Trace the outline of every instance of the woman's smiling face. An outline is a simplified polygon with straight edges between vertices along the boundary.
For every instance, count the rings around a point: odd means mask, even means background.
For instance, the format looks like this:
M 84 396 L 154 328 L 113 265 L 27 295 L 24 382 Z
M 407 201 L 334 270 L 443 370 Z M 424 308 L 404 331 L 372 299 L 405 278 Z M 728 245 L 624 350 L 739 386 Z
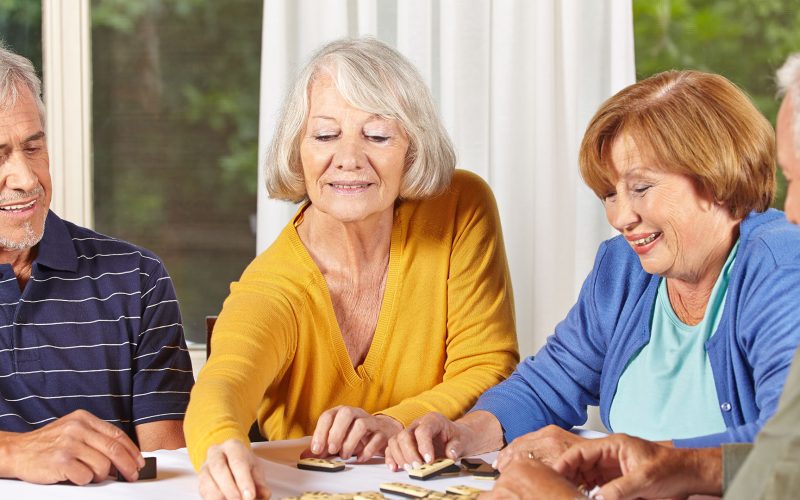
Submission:
M 696 182 L 688 176 L 670 171 L 646 158 L 628 135 L 622 135 L 612 145 L 611 160 L 616 173 L 616 183 L 604 199 L 605 212 L 608 220 L 625 238 L 639 257 L 644 270 L 649 273 L 694 283 L 717 271 L 716 264 L 722 254 L 723 261 L 732 244 L 731 228 L 736 222 L 725 207 L 701 192 Z
M 323 74 L 314 80 L 309 93 L 310 105 L 309 114 L 300 148 L 300 154 L 308 197 L 315 208 L 342 222 L 362 221 L 391 209 L 400 193 L 409 145 L 407 134 L 396 120 L 369 113 L 351 106 L 338 91 L 330 77 Z

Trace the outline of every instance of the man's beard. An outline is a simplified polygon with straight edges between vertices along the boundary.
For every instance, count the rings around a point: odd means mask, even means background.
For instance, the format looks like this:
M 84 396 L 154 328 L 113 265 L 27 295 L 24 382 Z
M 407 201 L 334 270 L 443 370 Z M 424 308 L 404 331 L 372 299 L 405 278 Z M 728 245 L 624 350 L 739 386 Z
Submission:
M 21 238 L 15 239 L 11 239 L 3 235 L 0 235 L 0 248 L 8 250 L 24 250 L 32 247 L 39 243 L 43 235 L 44 229 L 44 223 L 40 232 L 35 230 L 31 221 L 24 221 L 22 228 L 24 234 Z
M 41 230 L 37 231 L 29 219 L 23 223 L 22 229 L 24 233 L 21 238 L 13 240 L 5 235 L 0 234 L 0 248 L 7 250 L 24 250 L 32 247 L 39 243 L 43 236 L 45 223 L 43 220 Z M 37 198 L 37 203 L 41 203 L 45 193 L 43 188 L 40 184 L 28 192 L 13 191 L 0 198 L 0 205 L 4 205 L 19 200 L 24 200 L 30 198 Z

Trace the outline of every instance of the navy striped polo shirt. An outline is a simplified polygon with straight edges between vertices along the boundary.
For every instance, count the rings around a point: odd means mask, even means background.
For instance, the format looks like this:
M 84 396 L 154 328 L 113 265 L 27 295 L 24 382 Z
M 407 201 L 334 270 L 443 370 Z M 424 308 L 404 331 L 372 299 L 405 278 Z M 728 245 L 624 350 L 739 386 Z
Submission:
M 184 339 L 179 308 L 171 280 L 158 258 L 147 250 L 66 222 L 49 211 L 30 279 L 22 293 L 10 264 L 0 265 L 0 430 L 20 432 L 30 431 L 81 408 L 123 429 L 135 440 L 134 426 L 147 422 L 183 419 L 193 381 L 191 363 Z

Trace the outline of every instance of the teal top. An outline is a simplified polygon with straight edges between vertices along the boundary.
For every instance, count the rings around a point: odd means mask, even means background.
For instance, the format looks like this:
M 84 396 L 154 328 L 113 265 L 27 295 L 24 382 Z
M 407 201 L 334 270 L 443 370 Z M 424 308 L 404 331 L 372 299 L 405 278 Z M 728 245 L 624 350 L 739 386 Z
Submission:
M 722 316 L 730 275 L 739 245 L 737 240 L 731 251 L 712 290 L 703 320 L 695 326 L 686 325 L 678 318 L 669 301 L 666 279 L 661 279 L 653 309 L 650 341 L 628 363 L 621 376 L 611 405 L 609 419 L 613 430 L 652 440 L 680 439 L 723 432 L 726 428 L 720 408 L 712 371 L 705 344 L 715 332 Z

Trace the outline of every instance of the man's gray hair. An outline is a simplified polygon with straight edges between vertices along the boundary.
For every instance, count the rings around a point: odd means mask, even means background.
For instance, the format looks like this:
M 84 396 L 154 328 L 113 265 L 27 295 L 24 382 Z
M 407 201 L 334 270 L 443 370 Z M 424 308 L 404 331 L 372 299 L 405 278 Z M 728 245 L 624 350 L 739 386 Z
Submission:
M 45 115 L 45 110 L 41 95 L 41 81 L 37 75 L 34 67 L 30 60 L 11 51 L 0 40 L 0 109 L 8 109 L 14 106 L 20 97 L 20 91 L 24 88 L 28 88 L 35 100 L 42 125 L 44 125 Z
M 791 120 L 793 132 L 795 153 L 800 157 L 800 53 L 794 53 L 789 56 L 786 61 L 776 74 L 779 96 L 791 95 L 792 99 L 792 110 Z
M 434 196 L 444 191 L 449 185 L 455 168 L 456 156 L 448 135 L 439 118 L 429 90 L 416 68 L 400 52 L 380 41 L 370 37 L 354 39 L 342 39 L 329 43 L 316 52 L 294 82 L 287 95 L 267 154 L 265 171 L 267 188 L 270 197 L 298 202 L 307 196 L 299 150 L 310 107 L 309 93 L 314 80 L 322 75 L 330 76 L 338 91 L 349 104 L 358 109 L 397 121 L 409 137 L 409 146 L 400 193 L 401 198 L 416 199 Z

